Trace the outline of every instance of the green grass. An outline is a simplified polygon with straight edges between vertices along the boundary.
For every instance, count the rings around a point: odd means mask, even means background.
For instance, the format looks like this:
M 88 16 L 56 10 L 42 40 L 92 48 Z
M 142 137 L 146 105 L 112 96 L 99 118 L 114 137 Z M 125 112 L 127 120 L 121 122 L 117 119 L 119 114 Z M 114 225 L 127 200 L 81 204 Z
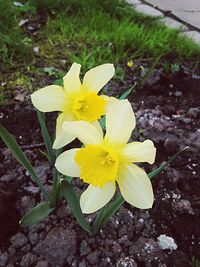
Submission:
M 0 0 L 0 58 L 4 63 L 8 63 L 10 59 L 15 58 L 19 59 L 21 57 L 28 57 L 29 52 L 29 48 L 28 46 L 29 40 L 27 37 L 23 36 L 21 30 L 18 25 L 18 21 L 17 16 L 18 16 L 17 11 L 13 4 L 14 3 L 10 0 Z
M 1 90 L 1 92 L 18 88 L 35 88 L 45 85 L 45 77 L 49 74 L 44 71 L 44 67 L 53 67 L 59 70 L 53 78 L 59 79 L 61 74 L 65 72 L 71 62 L 78 62 L 82 64 L 84 71 L 97 65 L 108 62 L 125 65 L 128 60 L 146 59 L 153 63 L 159 58 L 160 60 L 180 64 L 184 61 L 198 63 L 200 56 L 200 46 L 196 44 L 191 40 L 184 37 L 179 37 L 179 31 L 170 29 L 162 25 L 157 17 L 157 19 L 139 14 L 123 0 L 39 0 L 21 0 L 20 2 L 24 4 L 22 7 L 16 7 L 11 0 L 0 0 L 0 60 L 4 63 L 2 69 L 0 80 L 7 82 L 6 89 Z M 18 24 L 21 19 L 28 19 L 30 25 L 36 25 L 36 29 L 34 33 L 28 30 L 27 25 L 20 28 Z M 34 56 L 33 47 L 39 46 L 39 54 Z M 24 82 L 19 82 L 20 76 Z
M 53 21 L 50 17 L 41 34 L 45 41 L 43 46 L 44 50 L 50 51 L 54 50 L 56 58 L 59 56 L 60 51 L 63 51 L 63 56 L 70 62 L 76 61 L 81 63 L 85 68 L 89 68 L 95 65 L 105 62 L 112 62 L 116 63 L 125 61 L 131 58 L 155 58 L 159 57 L 164 58 L 175 58 L 181 60 L 195 60 L 200 54 L 200 46 L 196 45 L 190 40 L 186 38 L 178 36 L 178 30 L 173 30 L 165 27 L 158 22 L 158 20 L 139 14 L 122 1 L 111 0 L 97 1 L 99 0 L 78 1 L 80 5 L 75 5 L 73 0 L 71 0 L 69 5 Z M 114 5 L 110 8 L 110 3 Z
M 77 61 L 83 64 L 83 67 L 87 68 L 105 62 L 112 62 L 117 63 L 125 60 L 139 58 L 175 58 L 178 60 L 196 60 L 200 53 L 200 47 L 188 38 L 178 36 L 179 31 L 170 29 L 159 23 L 159 19 L 151 18 L 135 12 L 136 11 L 122 0 L 60 0 L 56 1 L 52 0 L 36 0 L 22 1 L 24 7 L 15 7 L 10 0 L 6 1 L 0 0 L 0 28 L 1 32 L 0 39 L 0 48 L 4 62 L 13 57 L 25 56 L 25 61 L 28 61 L 32 52 L 28 54 L 26 48 L 28 43 L 32 42 L 32 46 L 36 45 L 40 45 L 43 57 L 57 60 L 60 57 L 65 58 L 68 62 Z M 20 19 L 27 18 L 36 22 L 41 14 L 48 17 L 46 25 L 41 30 L 38 34 L 39 38 L 33 38 L 32 34 L 22 35 L 21 31 L 17 25 Z
M 194 257 L 192 257 L 192 259 L 190 263 L 191 266 L 194 267 L 200 267 L 200 261 Z

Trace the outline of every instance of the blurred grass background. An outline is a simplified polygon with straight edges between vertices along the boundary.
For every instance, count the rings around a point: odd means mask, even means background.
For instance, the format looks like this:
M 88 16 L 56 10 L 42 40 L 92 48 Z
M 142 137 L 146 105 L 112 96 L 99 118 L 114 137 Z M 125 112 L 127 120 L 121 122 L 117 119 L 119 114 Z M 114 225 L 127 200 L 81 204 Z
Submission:
M 42 85 L 43 77 L 47 74 L 56 78 L 60 77 L 62 73 L 67 71 L 67 66 L 75 61 L 82 64 L 84 71 L 97 65 L 107 62 L 111 62 L 115 64 L 125 64 L 129 60 L 139 60 L 143 59 L 155 61 L 157 59 L 181 63 L 186 61 L 191 62 L 198 63 L 200 56 L 200 46 L 196 44 L 191 40 L 185 37 L 179 35 L 179 30 L 170 29 L 164 26 L 160 22 L 160 18 L 156 18 L 145 16 L 137 12 L 123 0 L 32 0 L 24 1 L 0 0 L 0 53 L 1 67 L 0 81 L 7 84 L 4 86 L 0 85 L 0 95 L 8 88 L 25 87 L 31 90 L 36 85 Z M 51 68 L 44 72 L 44 67 Z

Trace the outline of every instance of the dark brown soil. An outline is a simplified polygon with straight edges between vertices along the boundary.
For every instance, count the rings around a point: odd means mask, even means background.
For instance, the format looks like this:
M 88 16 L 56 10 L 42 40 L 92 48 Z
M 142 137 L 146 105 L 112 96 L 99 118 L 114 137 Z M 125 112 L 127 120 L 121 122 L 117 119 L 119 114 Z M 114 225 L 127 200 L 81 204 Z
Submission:
M 0 212 L 1 220 L 0 225 L 0 266 L 75 266 L 79 267 L 90 266 L 150 266 L 189 267 L 192 256 L 200 260 L 200 229 L 199 225 L 200 215 L 200 179 L 199 175 L 200 147 L 200 75 L 194 71 L 182 67 L 179 72 L 173 74 L 164 72 L 161 65 L 142 86 L 138 86 L 136 91 L 129 96 L 136 114 L 138 126 L 133 135 L 134 139 L 140 141 L 148 138 L 154 141 L 157 148 L 157 155 L 155 167 L 165 160 L 179 149 L 189 145 L 190 149 L 183 154 L 163 172 L 152 180 L 155 193 L 155 202 L 153 208 L 148 211 L 141 211 L 125 204 L 95 237 L 90 237 L 78 227 L 69 208 L 64 204 L 46 220 L 38 225 L 25 230 L 18 227 L 19 214 L 23 215 L 26 211 L 40 201 L 41 196 L 25 171 L 17 164 L 0 140 Z M 28 100 L 21 103 L 17 102 L 1 107 L 0 115 L 2 124 L 12 132 L 41 176 L 47 187 L 51 184 L 50 170 L 47 165 L 44 156 L 40 151 L 44 149 L 36 116 Z M 114 81 L 106 90 L 115 95 L 121 94 L 129 86 L 141 78 L 141 73 L 135 74 L 134 69 L 127 69 L 125 81 Z M 178 249 L 162 249 L 156 239 L 163 234 L 174 239 Z M 54 115 L 48 114 L 48 120 L 50 129 L 54 124 Z M 76 184 L 81 191 L 83 186 L 80 181 L 76 179 Z M 63 242 L 49 242 L 56 239 L 65 240 L 66 247 Z M 150 170 L 151 166 L 145 165 L 146 170 Z M 91 221 L 93 216 L 88 216 Z M 2 258 L 5 265 L 1 264 Z M 72 247 L 66 244 L 70 242 Z M 69 236 L 68 230 L 72 231 Z

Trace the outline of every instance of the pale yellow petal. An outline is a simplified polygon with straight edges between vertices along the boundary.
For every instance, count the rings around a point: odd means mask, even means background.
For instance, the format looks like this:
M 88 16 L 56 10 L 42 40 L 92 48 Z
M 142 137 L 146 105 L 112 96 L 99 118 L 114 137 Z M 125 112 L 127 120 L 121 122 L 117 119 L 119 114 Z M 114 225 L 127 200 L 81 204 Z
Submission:
M 108 110 L 112 105 L 114 103 L 118 101 L 120 101 L 120 100 L 114 97 L 105 95 L 101 95 L 101 97 L 103 97 L 106 101 L 106 113 Z
M 132 142 L 126 145 L 125 146 L 122 152 L 124 157 L 126 161 L 131 162 L 148 162 L 149 164 L 153 164 L 155 160 L 156 153 L 156 149 L 154 146 L 153 142 L 151 140 L 147 140 L 143 142 Z
M 64 90 L 61 86 L 55 85 L 52 85 L 45 87 L 35 92 L 31 95 L 31 99 L 34 106 L 39 110 L 43 112 L 59 111 L 63 111 L 67 101 L 66 98 L 66 94 Z
M 83 143 L 86 144 L 98 144 L 102 142 L 103 141 L 102 136 L 102 135 L 97 128 L 93 125 L 85 121 L 78 121 L 74 122 L 65 122 L 63 125 L 63 129 L 65 132 L 75 136 Z
M 79 177 L 80 175 L 80 171 L 79 167 L 76 163 L 74 159 L 74 157 L 76 153 L 79 149 L 74 148 L 64 152 L 58 156 L 57 160 L 56 158 L 55 166 L 58 171 L 64 175 L 75 177 Z
M 64 85 L 64 89 L 69 93 L 70 92 L 78 91 L 80 89 L 81 83 L 79 77 L 80 73 L 81 65 L 76 63 L 73 63 L 70 69 L 66 75 L 63 78 Z
M 113 103 L 108 110 L 106 114 L 106 137 L 110 142 L 123 144 L 127 143 L 135 126 L 136 122 L 135 121 L 135 116 L 133 110 L 129 101 L 127 100 L 121 100 Z
M 91 123 L 94 127 L 95 125 L 95 127 L 98 131 L 99 133 L 102 137 L 103 140 L 103 131 L 99 122 L 100 121 L 95 121 Z
M 99 187 L 96 187 L 92 185 L 89 185 L 87 189 L 83 192 L 81 196 L 80 201 L 81 208 L 83 213 L 88 214 L 95 212 L 100 209 L 104 206 L 111 200 L 115 193 L 116 187 L 114 182 L 108 182 L 103 188 Z
M 93 91 L 97 93 L 107 84 L 114 75 L 115 69 L 113 64 L 104 64 L 99 66 L 98 66 L 88 71 L 85 75 L 83 81 L 83 86 L 87 88 L 89 89 L 87 90 Z
M 68 114 L 62 113 L 57 117 L 56 126 L 56 137 L 53 146 L 54 149 L 58 149 L 72 142 L 76 137 L 70 134 L 65 132 L 62 127 L 63 123 L 68 121 L 72 121 L 75 120 L 74 116 L 72 114 Z
M 154 199 L 153 191 L 151 183 L 149 178 L 145 171 L 137 166 L 133 164 L 128 164 L 130 165 L 124 165 L 120 167 L 118 176 L 117 181 L 119 185 L 120 191 L 125 200 L 130 204 L 138 208 L 143 209 L 147 209 L 152 207 Z

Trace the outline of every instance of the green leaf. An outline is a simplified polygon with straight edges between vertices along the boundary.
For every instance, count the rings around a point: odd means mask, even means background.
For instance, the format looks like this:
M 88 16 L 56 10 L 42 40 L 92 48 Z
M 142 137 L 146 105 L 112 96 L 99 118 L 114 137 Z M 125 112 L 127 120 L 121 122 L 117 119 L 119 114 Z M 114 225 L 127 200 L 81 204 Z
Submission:
M 65 180 L 61 180 L 61 189 L 64 197 L 67 202 L 72 210 L 73 213 L 76 218 L 77 221 L 82 228 L 89 233 L 91 233 L 91 228 L 90 224 L 86 221 L 84 216 L 81 210 L 80 205 L 80 201 L 78 196 L 75 190 L 74 191 L 74 187 Z
M 23 226 L 25 227 L 33 225 L 39 222 L 47 217 L 47 216 L 55 209 L 50 206 L 50 203 L 48 203 L 44 202 L 39 204 L 33 208 L 21 219 L 19 223 Z
M 135 83 L 132 87 L 126 90 L 119 98 L 119 100 L 123 100 L 123 99 L 127 98 L 128 95 L 132 92 L 135 87 L 136 87 L 137 83 Z
M 118 79 L 123 81 L 125 76 L 125 72 L 121 67 L 117 67 L 115 71 L 115 77 L 118 78 Z
M 92 234 L 95 235 L 98 231 L 116 212 L 124 202 L 124 198 L 120 195 L 110 204 L 103 208 L 101 210 L 98 214 L 92 226 Z
M 35 182 L 41 190 L 45 195 L 50 202 L 52 199 L 50 195 L 45 189 L 43 185 L 38 177 L 35 172 L 32 166 L 26 156 L 16 142 L 12 135 L 0 124 L 0 135 L 2 139 L 6 145 L 10 150 L 13 154 L 16 159 L 29 173 Z
M 184 148 L 176 153 L 166 162 L 160 165 L 160 167 L 158 167 L 158 168 L 154 170 L 149 173 L 148 174 L 149 178 L 151 179 L 162 171 L 171 163 L 175 160 L 178 156 L 179 155 L 187 149 L 189 148 L 188 146 Z
M 55 156 L 52 148 L 52 142 L 47 129 L 45 121 L 45 114 L 41 112 L 38 110 L 36 110 L 38 118 L 38 120 L 40 124 L 42 135 L 47 151 L 49 162 L 50 160 L 51 165 L 53 165 L 55 160 Z

